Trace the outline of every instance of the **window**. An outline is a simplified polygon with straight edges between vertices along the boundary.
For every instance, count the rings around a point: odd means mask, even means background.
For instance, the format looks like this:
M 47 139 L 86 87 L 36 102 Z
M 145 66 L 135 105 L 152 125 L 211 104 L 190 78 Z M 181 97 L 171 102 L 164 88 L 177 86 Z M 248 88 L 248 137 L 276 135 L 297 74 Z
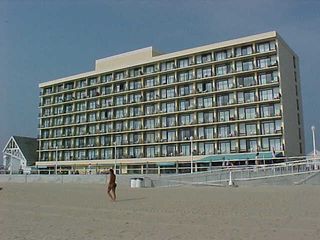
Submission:
M 142 75 L 143 73 L 140 67 L 137 68 L 133 69 L 130 69 L 129 71 L 129 75 L 130 77 L 134 77 Z
M 168 130 L 167 133 L 167 140 L 168 142 L 175 141 L 176 141 L 176 134 L 175 130 Z
M 276 45 L 274 41 L 270 41 L 272 42 L 267 42 L 259 43 L 256 45 L 257 51 L 257 52 L 261 53 L 263 52 L 267 52 L 273 50 L 277 49 L 276 48 Z
M 204 142 L 203 146 L 204 150 L 204 154 L 206 155 L 210 155 L 214 154 L 214 143 L 210 142 Z
M 184 71 L 186 72 L 182 72 L 178 73 L 178 79 L 181 83 L 181 81 L 185 81 L 189 80 L 193 78 L 193 72 L 191 71 Z
M 44 88 L 43 90 L 43 94 L 50 94 L 52 92 L 52 88 L 51 87 L 49 88 Z M 78 81 L 78 83 L 79 83 L 79 82 Z
M 166 116 L 162 117 L 162 127 L 170 127 L 175 126 L 176 122 L 176 119 L 174 115 L 173 116 L 169 115 L 170 116 Z
M 104 96 L 105 95 L 112 93 L 112 87 L 110 86 L 106 86 L 101 88 L 101 92 Z
M 182 114 L 184 115 L 180 115 L 180 124 L 183 125 L 191 124 L 193 119 L 193 115 L 191 114 Z
M 205 108 L 210 107 L 214 106 L 213 105 L 213 98 L 211 97 L 203 97 L 203 103 Z
M 147 146 L 149 147 L 146 147 L 146 157 L 155 157 L 155 147 L 151 146 Z
M 191 135 L 192 136 L 193 136 L 191 128 L 182 128 L 184 129 L 179 129 L 179 134 L 180 140 L 189 140 Z
M 69 93 L 65 94 L 65 100 L 67 101 L 71 101 L 73 98 L 73 94 L 72 93 Z
M 229 125 L 223 125 L 218 127 L 218 136 L 219 138 L 223 138 L 235 136 L 235 125 L 233 124 Z
M 141 148 L 139 147 L 129 147 L 129 156 L 132 158 L 137 158 L 142 157 L 142 155 Z
M 124 72 L 117 72 L 119 73 L 115 73 L 115 80 L 119 80 L 124 79 Z
M 178 60 L 178 67 L 182 68 L 183 67 L 187 67 L 189 64 L 189 58 L 186 58 Z
M 280 106 L 279 104 L 272 104 L 270 105 L 262 105 L 260 109 L 261 115 L 263 117 L 268 117 L 279 116 L 281 115 L 281 111 Z
M 162 149 L 162 155 L 165 156 L 175 156 L 176 150 L 176 149 L 175 145 L 171 144 L 172 145 L 163 145 L 161 149 Z
M 134 103 L 141 102 L 142 98 L 140 94 L 136 93 L 137 94 L 130 94 L 129 97 L 129 103 Z
M 146 101 L 151 101 L 155 99 L 156 99 L 156 92 L 154 91 L 148 91 L 148 93 L 147 91 L 145 95 L 146 97 Z
M 103 75 L 101 76 L 101 80 L 104 84 L 104 82 L 108 82 L 112 81 L 112 74 L 108 74 L 107 75 Z
M 214 127 L 205 127 L 204 130 L 204 137 L 207 139 L 213 139 L 214 137 Z
M 272 150 L 277 151 L 281 151 L 282 149 L 281 138 L 262 138 L 262 149 L 265 150 L 274 151 Z
M 276 71 L 272 71 L 274 72 L 266 73 L 262 73 L 258 75 L 259 84 L 266 84 L 274 82 L 277 82 L 278 80 L 278 72 Z
M 115 85 L 115 92 L 121 92 L 126 90 L 126 84 L 124 83 L 119 83 Z
M 121 105 L 125 104 L 125 97 L 123 96 L 119 96 L 115 97 L 116 106 L 117 105 Z M 112 99 L 109 99 L 109 103 L 111 100 Z
M 244 101 L 247 102 L 245 103 L 254 102 L 256 98 L 255 91 L 252 91 L 248 92 L 244 92 Z
M 127 116 L 126 115 L 125 109 L 119 109 L 115 110 L 115 114 L 116 116 L 114 117 L 118 118 L 122 118 Z M 111 118 L 111 114 L 110 114 L 111 112 L 108 112 L 109 114 L 107 114 L 107 119 L 110 119 Z
M 77 82 L 77 87 L 79 88 L 84 87 L 88 84 L 86 84 L 86 80 L 81 80 Z
M 96 121 L 96 113 L 89 113 L 88 116 L 90 123 L 92 121 Z
M 260 100 L 265 101 L 269 100 L 278 99 L 280 96 L 279 92 L 279 88 L 272 88 L 274 89 L 270 89 L 260 90 L 259 92 L 260 96 Z
M 173 130 L 165 131 L 167 130 L 161 132 L 161 142 L 175 141 L 175 130 Z
M 151 66 L 147 66 L 145 69 L 146 74 L 148 74 L 153 73 L 155 69 L 154 65 L 149 65 Z
M 145 82 L 146 87 L 151 87 L 155 85 L 155 79 L 153 78 L 148 78 L 150 79 L 146 79 Z
M 236 71 L 248 71 L 253 70 L 253 61 L 251 60 L 249 61 L 240 61 L 236 62 Z
M 245 152 L 243 151 L 257 152 L 258 150 L 257 140 L 255 139 L 241 139 L 240 142 L 240 151 Z
M 60 84 L 56 86 L 57 90 L 57 92 L 59 92 L 64 90 L 63 84 Z
M 112 149 L 108 148 L 106 149 L 101 149 L 100 154 L 101 154 L 101 158 L 104 159 L 109 159 L 113 158 L 112 155 Z
M 253 119 L 257 117 L 256 111 L 257 110 L 253 107 L 249 108 L 245 108 L 245 119 Z
M 97 83 L 97 78 L 91 78 L 87 81 L 89 82 L 89 86 L 92 85 L 93 85 Z
M 160 79 L 161 79 L 161 84 L 170 84 L 175 82 L 175 79 L 174 74 L 168 74 L 166 75 L 162 75 Z
M 222 51 L 220 51 L 215 53 L 215 60 L 218 61 L 226 59 L 232 57 L 232 50 L 230 49 Z
M 183 99 L 181 100 L 180 101 L 180 111 L 183 110 L 188 110 L 191 104 L 189 99 Z
M 155 111 L 156 109 L 156 105 L 150 104 L 149 105 L 145 105 L 145 114 L 148 115 L 153 114 L 157 111 Z
M 252 86 L 256 84 L 254 77 L 255 76 L 244 76 L 242 77 L 237 77 L 237 83 L 238 87 L 245 87 Z
M 257 141 L 256 139 L 248 139 L 247 142 L 247 146 L 251 152 L 257 152 L 258 148 Z
M 179 87 L 179 92 L 180 96 L 183 96 L 191 94 L 192 89 L 192 85 L 191 84 L 189 85 L 184 85 Z
M 142 112 L 141 111 L 140 107 L 131 107 L 130 106 L 129 111 L 130 116 L 137 116 L 141 115 Z
M 175 103 L 173 102 L 169 102 L 167 103 L 162 103 L 161 107 L 161 111 L 164 112 L 174 112 L 175 110 Z
M 258 59 L 257 60 L 257 67 L 260 68 L 265 68 L 275 66 L 277 65 L 277 56 L 273 56 L 269 57 L 266 57 Z
M 180 147 L 180 155 L 185 156 L 189 156 L 191 154 L 190 145 L 191 144 L 181 144 Z
M 235 110 L 233 109 L 229 109 L 231 110 L 222 110 L 218 111 L 218 121 L 222 122 L 227 121 L 234 120 L 235 118 Z
M 220 151 L 220 153 L 229 153 L 231 152 L 231 148 L 230 141 L 223 141 L 219 142 L 219 147 L 218 147 Z
M 145 127 L 146 129 L 150 129 L 155 128 L 155 119 L 153 118 L 149 118 L 151 119 L 146 119 L 145 122 Z
M 210 123 L 214 122 L 214 116 L 213 112 L 199 112 L 198 115 L 198 123 Z
M 167 98 L 171 98 L 175 97 L 175 89 L 173 88 L 170 88 L 166 89 L 162 89 L 161 92 L 161 98 L 165 99 Z
M 164 71 L 174 69 L 175 67 L 174 61 L 167 61 L 169 62 L 161 63 L 160 67 L 161 71 Z
M 247 135 L 256 135 L 257 133 L 257 128 L 256 124 L 246 124 L 246 131 Z
M 129 129 L 131 130 L 140 129 L 142 128 L 142 124 L 141 120 L 130 120 L 129 123 Z
M 119 132 L 123 130 L 123 122 L 116 122 L 116 126 L 115 129 L 118 133 Z
M 198 55 L 196 57 L 196 63 L 199 64 L 209 62 L 213 59 L 212 58 L 211 53 L 204 53 L 206 54 Z
M 209 92 L 213 91 L 213 84 L 210 80 L 209 82 L 198 83 L 197 86 L 197 91 L 201 93 L 204 92 Z
M 252 46 L 250 45 L 246 46 L 236 48 L 235 53 L 236 51 L 236 56 L 243 56 L 247 55 L 252 54 L 253 50 L 252 52 Z
M 217 80 L 216 82 L 216 86 L 217 90 L 225 90 L 233 88 L 234 84 L 233 83 L 233 79 L 224 79 L 220 80 Z
M 262 122 L 261 125 L 261 130 L 262 134 L 272 134 L 276 133 L 281 132 L 281 121 L 279 120 L 275 120 L 277 121 L 272 121 Z
M 142 87 L 141 81 L 139 80 L 135 80 L 137 81 L 130 81 L 129 88 L 130 90 L 139 89 Z
M 208 68 L 201 68 L 196 70 L 196 78 L 203 78 L 212 76 L 212 71 L 211 67 L 206 67 Z
M 217 98 L 217 105 L 220 106 L 231 104 L 235 102 L 234 95 L 233 93 L 229 93 L 231 94 L 218 95 Z
M 146 135 L 146 142 L 149 143 L 153 143 L 155 141 L 154 134 L 153 132 L 147 132 Z
M 232 69 L 230 64 L 226 64 L 222 65 L 216 66 L 216 75 L 219 76 L 227 74 L 232 72 Z
M 111 98 L 105 98 L 101 100 L 101 106 L 104 107 L 111 106 L 113 103 Z

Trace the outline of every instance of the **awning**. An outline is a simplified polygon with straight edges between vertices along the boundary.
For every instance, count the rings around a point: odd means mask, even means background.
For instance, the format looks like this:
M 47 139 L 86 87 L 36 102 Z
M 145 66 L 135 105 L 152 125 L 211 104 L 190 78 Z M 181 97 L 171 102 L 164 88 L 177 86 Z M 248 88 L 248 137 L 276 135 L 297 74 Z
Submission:
M 201 159 L 196 161 L 197 162 L 213 162 L 230 161 L 249 160 L 255 160 L 256 158 L 260 160 L 263 159 L 272 159 L 273 157 L 272 152 L 259 152 L 258 156 L 256 152 L 252 152 L 254 153 L 250 153 L 230 154 L 220 154 L 209 156 L 207 156 Z M 276 153 L 276 157 L 281 157 L 282 155 L 282 153 Z
M 172 167 L 176 165 L 176 163 L 174 162 L 161 162 L 156 164 L 159 166 L 168 167 Z

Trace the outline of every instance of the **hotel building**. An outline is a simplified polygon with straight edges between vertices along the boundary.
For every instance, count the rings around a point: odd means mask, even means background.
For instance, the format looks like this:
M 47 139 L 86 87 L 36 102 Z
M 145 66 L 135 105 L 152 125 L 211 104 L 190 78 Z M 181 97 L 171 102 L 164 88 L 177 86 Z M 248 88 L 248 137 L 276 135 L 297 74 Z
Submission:
M 116 164 L 122 173 L 145 172 L 149 168 L 161 172 L 162 166 L 172 166 L 177 172 L 193 163 L 192 168 L 196 171 L 224 161 L 249 158 L 258 154 L 263 157 L 286 156 L 304 155 L 304 137 L 298 57 L 275 31 L 260 34 L 166 54 L 161 53 L 150 47 L 97 60 L 95 70 L 80 74 L 51 81 L 40 84 L 39 145 L 39 160 L 35 165 L 51 168 L 57 165 L 65 169 L 71 168 L 79 170 L 108 168 Z

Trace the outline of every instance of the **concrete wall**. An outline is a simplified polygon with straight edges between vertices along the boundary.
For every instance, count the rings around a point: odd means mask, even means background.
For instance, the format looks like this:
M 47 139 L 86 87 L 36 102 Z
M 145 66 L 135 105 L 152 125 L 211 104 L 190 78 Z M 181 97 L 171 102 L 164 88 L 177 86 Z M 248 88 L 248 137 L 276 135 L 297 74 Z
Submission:
M 70 183 L 87 184 L 99 184 L 104 185 L 106 182 L 106 175 L 88 175 L 84 176 L 78 175 L 0 175 L 0 182 L 27 183 L 49 183 L 66 184 Z M 241 186 L 250 186 L 273 185 L 290 185 L 301 184 L 320 185 L 320 172 L 309 172 L 293 175 L 284 175 L 268 178 L 239 180 L 240 175 L 233 175 L 233 179 L 236 185 Z M 185 179 L 170 179 L 170 175 L 166 176 L 150 175 L 148 177 L 144 176 L 145 180 L 144 181 L 154 187 L 166 187 L 183 185 Z M 201 181 L 205 182 L 214 180 L 216 185 L 221 184 L 227 186 L 228 184 L 228 173 L 221 175 L 213 175 L 197 179 L 192 179 L 195 181 Z M 117 175 L 117 185 L 122 186 L 129 187 L 131 179 L 141 177 L 140 175 L 121 176 Z M 188 184 L 191 185 L 192 181 Z
M 106 177 L 109 177 L 109 175 L 36 175 L 38 174 L 30 175 L 12 175 L 6 174 L 8 175 L 0 175 L 0 182 L 27 183 L 73 183 L 86 184 L 90 183 L 97 184 L 106 184 Z M 118 185 L 126 186 L 130 186 L 130 182 L 132 178 L 136 178 L 143 177 L 140 175 L 117 175 L 117 181 L 116 179 Z M 158 177 L 157 175 L 146 177 L 148 178 L 157 179 Z
M 282 109 L 284 125 L 285 153 L 286 156 L 296 156 L 305 154 L 303 128 L 302 109 L 301 94 L 299 74 L 298 68 L 294 69 L 294 64 L 293 57 L 295 57 L 297 67 L 299 64 L 298 57 L 287 46 L 281 39 L 278 39 L 279 65 L 280 74 L 281 98 Z M 296 71 L 297 78 L 297 82 L 296 84 L 295 77 L 294 71 Z M 301 141 L 299 141 L 299 128 L 301 135 Z M 299 126 L 298 121 L 298 114 L 299 112 L 300 124 Z M 300 142 L 302 146 L 302 154 L 300 151 Z M 296 95 L 296 85 L 298 90 L 298 95 Z M 297 98 L 300 105 L 297 108 Z
M 155 51 L 154 51 L 152 47 L 148 47 L 148 48 L 139 49 L 137 50 L 113 56 L 102 59 L 96 60 L 96 71 L 111 71 L 119 69 L 129 67 L 127 66 L 137 65 L 141 63 L 143 63 L 147 61 L 152 61 L 152 57 L 159 55 L 159 53 Z

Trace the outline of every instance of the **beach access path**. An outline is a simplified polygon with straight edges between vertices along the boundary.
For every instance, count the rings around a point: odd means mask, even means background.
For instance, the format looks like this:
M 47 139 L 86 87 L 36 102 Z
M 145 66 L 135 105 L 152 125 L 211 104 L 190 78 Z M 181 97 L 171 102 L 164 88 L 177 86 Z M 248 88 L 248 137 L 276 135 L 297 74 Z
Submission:
M 0 183 L 0 239 L 12 240 L 27 239 L 65 240 L 80 239 L 133 239 L 137 240 L 142 239 L 233 239 L 237 240 L 249 239 L 316 240 L 320 239 L 320 186 L 305 185 L 291 186 L 229 187 L 190 186 L 165 188 L 148 188 L 132 189 L 122 186 L 117 189 L 118 199 L 115 203 L 110 201 L 106 194 L 104 185 L 96 184 L 13 183 Z

